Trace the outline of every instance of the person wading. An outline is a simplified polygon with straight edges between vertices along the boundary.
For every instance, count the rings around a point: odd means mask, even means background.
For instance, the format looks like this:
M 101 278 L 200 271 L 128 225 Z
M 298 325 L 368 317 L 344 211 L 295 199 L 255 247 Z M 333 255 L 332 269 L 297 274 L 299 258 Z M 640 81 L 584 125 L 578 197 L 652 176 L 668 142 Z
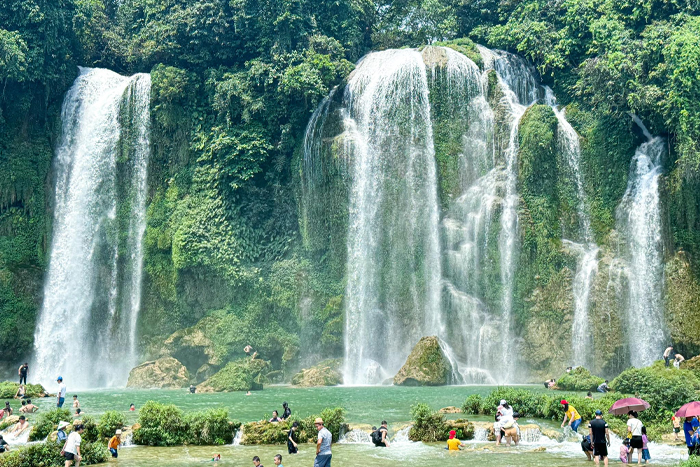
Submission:
M 388 432 L 387 422 L 382 420 L 382 423 L 378 430 L 372 432 L 372 441 L 375 446 L 380 447 L 389 447 Z
M 566 400 L 562 400 L 561 403 L 565 412 L 565 416 L 563 421 L 561 425 L 562 429 L 566 424 L 567 420 L 570 422 L 568 424 L 575 433 L 578 429 L 582 421 L 581 417 L 576 409 L 572 406 L 570 406 Z
M 593 455 L 596 465 L 599 465 L 600 458 L 602 459 L 606 467 L 608 466 L 608 448 L 610 445 L 610 437 L 608 425 L 603 418 L 601 410 L 596 410 L 594 419 L 590 421 L 588 427 L 591 440 L 593 447 Z
M 314 424 L 318 432 L 318 437 L 316 445 L 316 457 L 314 461 L 314 467 L 331 467 L 332 452 L 331 451 L 332 436 L 329 430 L 324 427 L 324 421 L 320 418 L 316 418 Z
M 637 450 L 638 458 L 638 464 L 641 464 L 643 444 L 642 433 L 643 424 L 637 417 L 637 412 L 633 411 L 629 411 L 627 425 L 629 434 L 631 435 L 629 460 L 631 463 L 635 448 Z

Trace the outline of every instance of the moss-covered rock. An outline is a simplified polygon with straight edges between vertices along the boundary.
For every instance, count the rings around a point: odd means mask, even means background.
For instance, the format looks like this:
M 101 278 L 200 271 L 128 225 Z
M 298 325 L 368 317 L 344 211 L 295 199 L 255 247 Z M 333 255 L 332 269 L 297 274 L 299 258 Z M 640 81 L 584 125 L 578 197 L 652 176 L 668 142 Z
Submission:
M 578 367 L 573 369 L 570 373 L 564 373 L 557 381 L 557 388 L 562 390 L 575 391 L 595 391 L 599 385 L 604 382 L 604 378 L 598 377 L 594 375 L 587 369 L 583 367 Z
M 475 428 L 473 423 L 466 419 L 458 419 L 454 420 L 447 420 L 446 424 L 449 430 L 456 430 L 456 437 L 461 440 L 469 440 L 474 438 Z
M 292 384 L 296 386 L 307 387 L 330 386 L 336 386 L 342 384 L 342 375 L 340 370 L 342 363 L 342 359 L 331 359 L 323 361 L 316 365 L 308 369 L 303 369 L 292 378 Z
M 190 376 L 185 366 L 176 359 L 171 357 L 165 357 L 152 361 L 145 362 L 133 368 L 130 372 L 126 387 L 135 388 L 182 388 L 190 385 Z
M 415 386 L 435 386 L 448 384 L 451 374 L 452 368 L 441 347 L 438 338 L 434 336 L 422 338 L 412 350 L 405 363 L 394 378 L 394 385 Z
M 267 382 L 266 375 L 270 368 L 270 362 L 255 358 L 245 358 L 230 362 L 210 378 L 197 386 L 197 392 L 224 392 L 239 391 L 262 390 L 263 384 Z
M 256 445 L 285 444 L 287 439 L 287 435 L 294 420 L 299 423 L 299 428 L 296 435 L 299 443 L 311 443 L 316 441 L 317 437 L 317 431 L 314 426 L 314 421 L 318 416 L 324 420 L 324 426 L 332 433 L 334 443 L 338 441 L 341 431 L 347 431 L 348 427 L 345 421 L 344 414 L 344 410 L 340 408 L 327 408 L 317 415 L 312 415 L 306 418 L 300 420 L 293 416 L 292 419 L 283 422 L 275 423 L 271 423 L 266 420 L 244 424 L 242 430 L 241 444 L 246 445 Z

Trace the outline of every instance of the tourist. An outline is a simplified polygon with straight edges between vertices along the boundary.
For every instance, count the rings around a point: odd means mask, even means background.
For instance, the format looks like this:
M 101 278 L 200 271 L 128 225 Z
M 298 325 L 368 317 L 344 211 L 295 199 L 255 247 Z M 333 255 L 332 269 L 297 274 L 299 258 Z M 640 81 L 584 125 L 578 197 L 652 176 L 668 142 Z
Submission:
M 650 454 L 648 448 L 648 440 L 646 432 L 646 427 L 643 426 L 641 432 L 642 430 L 642 439 L 643 443 L 642 452 L 642 459 L 646 462 L 644 463 L 649 463 L 650 458 L 651 460 Z
M 3 452 L 9 451 L 9 445 L 4 439 L 2 435 L 0 435 L 0 453 L 5 453 Z
M 571 372 L 572 371 L 572 367 L 568 367 L 566 370 L 566 372 L 567 374 Z
M 80 408 L 77 408 L 74 413 L 73 416 L 75 417 L 79 417 L 83 415 L 85 415 Z
M 61 409 L 65 401 L 66 391 L 66 386 L 63 382 L 63 378 L 60 376 L 58 376 L 57 381 L 58 385 L 59 385 L 57 393 L 57 407 Z
M 73 428 L 74 429 L 67 438 L 62 450 L 61 453 L 65 458 L 65 467 L 70 467 L 73 462 L 75 462 L 75 467 L 79 467 L 82 458 L 80 453 L 81 435 L 84 430 L 84 426 L 80 424 Z
M 497 409 L 497 421 L 494 425 L 494 432 L 496 435 L 496 444 L 499 445 L 503 436 L 505 435 L 505 430 L 513 426 L 514 422 L 513 415 L 513 408 L 506 402 L 508 401 L 502 399 Z M 496 429 L 498 424 L 498 430 Z
M 195 394 L 196 392 L 196 385 L 195 387 L 192 383 L 189 388 L 189 392 L 192 394 Z
M 64 421 L 60 421 L 58 425 L 57 432 L 57 443 L 59 444 L 66 441 L 67 437 L 67 435 L 65 432 L 65 428 L 70 425 L 69 424 L 69 423 Z
M 26 389 L 24 385 L 20 384 L 14 397 L 16 399 L 24 399 L 26 396 Z
M 674 415 L 672 417 L 672 421 L 674 436 L 674 440 L 677 441 L 679 440 L 678 434 L 680 431 L 681 425 L 680 427 L 680 422 L 681 418 Z
M 13 411 L 13 410 L 10 406 L 10 405 L 9 401 L 6 401 L 4 411 L 6 416 L 8 416 L 12 415 Z
M 250 396 L 252 395 L 251 391 L 246 391 L 248 392 L 244 395 L 246 396 Z
M 29 427 L 29 425 L 24 415 L 21 415 L 19 418 L 18 422 L 17 422 L 9 433 L 13 434 L 16 438 L 18 436 L 25 430 Z
M 572 406 L 570 406 L 566 400 L 561 400 L 561 404 L 565 412 L 565 416 L 561 425 L 562 429 L 566 424 L 568 419 L 568 424 L 575 433 L 578 429 L 582 421 L 581 417 L 576 409 Z
M 606 380 L 598 386 L 597 391 L 598 392 L 602 393 L 606 393 L 609 392 L 608 380 Z
M 19 383 L 20 385 L 25 384 L 26 386 L 27 382 L 28 364 L 26 361 L 24 364 L 19 367 L 18 371 L 19 379 Z
M 378 430 L 373 430 L 372 436 L 372 440 L 373 444 L 377 447 L 389 447 L 388 432 L 387 421 L 382 421 L 381 425 Z
M 518 432 L 519 428 L 517 424 L 517 421 L 520 416 L 518 412 L 514 412 L 512 415 L 510 420 L 503 425 L 504 431 L 502 435 L 506 439 L 507 447 L 511 445 L 512 440 L 517 447 L 519 441 L 519 436 Z
M 282 458 L 281 454 L 276 454 L 273 461 L 276 466 L 283 467 L 282 464 Z
M 296 440 L 294 439 L 294 435 L 299 428 L 299 423 L 296 421 L 294 421 L 288 433 L 287 441 L 288 451 L 289 454 L 296 454 L 298 451 L 298 446 Z
M 316 418 L 314 424 L 318 432 L 318 436 L 316 446 L 316 456 L 314 462 L 314 467 L 331 467 L 332 451 L 331 453 L 332 435 L 324 426 L 323 420 L 320 418 Z
M 593 447 L 590 435 L 586 435 L 582 440 L 581 443 L 581 447 L 583 451 L 586 455 L 587 456 L 587 460 L 589 461 L 593 460 Z
M 118 449 L 121 442 L 121 437 L 122 431 L 119 429 L 117 429 L 114 436 L 109 440 L 108 447 L 110 452 L 113 458 L 118 458 Z
M 216 454 L 211 460 L 213 462 L 217 462 L 221 460 L 221 456 L 220 454 Z
M 686 443 L 688 450 L 689 455 L 696 455 L 697 453 L 693 440 L 693 436 L 697 427 L 700 426 L 696 417 L 686 417 L 683 427 Z
M 643 446 L 642 433 L 643 424 L 638 418 L 637 412 L 630 410 L 628 413 L 628 423 L 627 421 L 628 432 L 631 437 L 629 460 L 631 461 L 634 454 L 634 450 L 637 449 L 638 459 L 638 464 L 641 464 Z
M 625 439 L 622 444 L 620 448 L 620 459 L 622 463 L 626 464 L 628 463 L 629 449 L 630 442 L 629 439 Z
M 80 403 L 78 400 L 78 396 L 76 395 L 73 396 L 73 400 L 72 407 L 75 409 L 80 408 Z
M 130 405 L 129 411 L 135 411 L 135 406 L 133 403 L 131 404 Z
M 553 379 L 549 382 L 549 384 L 548 388 L 551 390 L 555 389 L 556 387 L 556 381 L 557 380 Z
M 40 409 L 32 403 L 31 399 L 27 399 L 26 402 L 26 413 L 34 413 Z
M 686 359 L 680 354 L 675 354 L 674 358 L 674 362 L 673 364 L 675 369 L 679 369 L 680 367 L 680 363 L 681 363 Z
M 252 460 L 255 467 L 263 467 L 261 464 L 260 459 L 258 456 L 254 456 Z
M 452 429 L 449 433 L 449 438 L 447 441 L 447 445 L 446 449 L 450 451 L 457 451 L 461 449 L 464 445 L 461 441 L 456 438 L 456 431 Z
M 592 400 L 593 400 L 592 393 L 589 391 L 586 396 L 585 399 Z
M 282 421 L 279 417 L 278 412 L 275 410 L 273 410 L 272 417 L 269 421 L 271 423 L 277 423 Z
M 281 418 L 283 420 L 288 420 L 292 413 L 290 408 L 289 407 L 287 401 L 283 402 L 283 414 Z
M 593 448 L 593 456 L 597 466 L 600 459 L 602 459 L 606 467 L 608 466 L 608 448 L 610 445 L 610 438 L 609 427 L 603 418 L 601 410 L 596 410 L 594 419 L 590 421 L 588 425 L 590 438 Z
M 20 413 L 25 413 L 27 412 L 26 407 L 26 401 L 22 401 L 21 404 L 22 405 L 19 410 Z
M 673 350 L 673 346 L 669 345 L 665 350 L 663 354 L 663 358 L 665 362 L 665 366 L 668 368 L 670 364 L 670 356 Z

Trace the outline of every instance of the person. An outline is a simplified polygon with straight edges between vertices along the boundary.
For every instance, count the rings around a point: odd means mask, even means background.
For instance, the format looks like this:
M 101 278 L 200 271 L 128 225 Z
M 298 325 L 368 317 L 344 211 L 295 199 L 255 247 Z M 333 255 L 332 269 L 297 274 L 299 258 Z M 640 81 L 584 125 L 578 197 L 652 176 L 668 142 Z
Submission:
M 289 407 L 287 401 L 283 402 L 283 414 L 281 418 L 283 420 L 288 420 L 292 413 L 290 408 Z
M 263 467 L 261 463 L 260 459 L 258 456 L 254 456 L 252 460 L 255 467 Z
M 18 371 L 19 379 L 19 383 L 20 385 L 25 384 L 26 386 L 27 382 L 28 364 L 26 361 L 24 364 L 19 367 Z
M 212 459 L 213 462 L 217 462 L 221 460 L 221 456 L 220 454 L 216 454 Z
M 195 394 L 196 392 L 196 385 L 195 387 L 192 383 L 189 388 L 189 392 L 192 394 Z
M 688 450 L 688 455 L 697 455 L 697 451 L 694 443 L 692 438 L 695 431 L 698 426 L 700 426 L 696 417 L 686 417 L 683 427 L 686 443 Z
M 277 423 L 283 421 L 279 418 L 278 413 L 276 410 L 273 410 L 272 417 L 273 418 L 269 419 L 269 422 L 273 423 Z
M 674 358 L 674 362 L 673 364 L 675 369 L 679 369 L 680 367 L 680 363 L 681 363 L 686 359 L 680 354 L 675 354 Z
M 59 386 L 57 393 L 57 407 L 61 409 L 65 401 L 66 391 L 66 386 L 63 382 L 63 377 L 59 376 L 58 375 L 57 382 Z
M 2 435 L 0 435 L 0 453 L 3 453 L 10 450 L 9 448 L 9 444 L 5 441 Z
M 643 446 L 642 433 L 643 423 L 637 418 L 638 416 L 637 411 L 630 410 L 628 413 L 628 420 L 627 424 L 628 432 L 631 437 L 629 459 L 631 461 L 634 454 L 634 450 L 637 449 L 638 459 L 638 464 L 641 464 Z
M 19 410 L 20 413 L 25 413 L 27 412 L 26 407 L 26 401 L 22 401 L 21 404 L 22 405 Z
M 566 370 L 566 372 L 567 374 L 571 372 L 572 371 L 572 367 L 568 367 Z
M 276 454 L 273 461 L 276 466 L 283 467 L 282 464 L 282 458 L 281 454 Z
M 13 410 L 10 406 L 10 405 L 9 401 L 6 401 L 4 411 L 6 416 L 8 416 L 12 415 L 13 411 Z
M 572 406 L 565 400 L 561 400 L 561 404 L 565 412 L 565 416 L 561 426 L 563 428 L 568 420 L 568 424 L 573 431 L 577 433 L 578 428 L 582 421 L 581 417 L 576 409 Z
M 449 437 L 447 441 L 447 445 L 446 449 L 450 451 L 457 451 L 461 449 L 464 445 L 460 440 L 456 438 L 456 431 L 452 429 L 449 433 Z
M 389 447 L 388 432 L 388 427 L 386 421 L 382 421 L 380 426 L 378 430 L 373 430 L 372 436 L 372 440 L 373 444 L 377 447 Z
M 670 364 L 670 356 L 673 351 L 673 346 L 669 345 L 665 350 L 663 354 L 663 358 L 665 362 L 665 366 L 668 368 Z
M 288 433 L 287 441 L 288 453 L 291 454 L 296 454 L 298 451 L 298 445 L 294 437 L 295 433 L 299 428 L 299 423 L 296 421 L 294 421 Z
M 512 427 L 514 423 L 513 414 L 513 408 L 508 404 L 506 400 L 501 400 L 499 405 L 497 409 L 497 415 L 500 415 L 497 420 L 499 430 L 496 430 L 496 424 L 494 424 L 494 430 L 496 434 L 496 444 L 499 445 L 501 441 L 503 435 L 505 435 L 505 430 Z
M 582 440 L 581 443 L 581 447 L 583 451 L 586 455 L 587 456 L 587 460 L 589 461 L 593 460 L 593 447 L 590 435 L 586 435 Z
M 556 381 L 557 380 L 553 379 L 549 382 L 549 384 L 548 388 L 551 390 L 555 389 L 556 387 Z
M 520 415 L 517 411 L 512 414 L 512 421 L 504 425 L 504 431 L 501 437 L 505 437 L 508 446 L 510 446 L 512 440 L 517 447 L 519 441 L 519 437 L 517 421 Z
M 680 427 L 680 422 L 681 418 L 674 415 L 673 417 L 672 415 L 672 421 L 674 436 L 674 440 L 677 441 L 679 440 L 678 434 L 680 431 L 681 425 Z
M 648 463 L 651 459 L 648 447 L 648 440 L 646 432 L 646 427 L 643 426 L 641 432 L 642 430 L 642 439 L 643 443 L 642 452 L 642 459 L 646 462 L 644 463 Z
M 609 427 L 603 418 L 601 410 L 596 410 L 594 419 L 590 421 L 588 425 L 590 437 L 593 449 L 593 456 L 597 466 L 599 462 L 602 459 L 606 467 L 608 466 L 608 448 L 610 445 L 610 436 Z
M 27 399 L 26 402 L 26 413 L 34 413 L 40 409 L 32 403 L 31 399 Z
M 132 402 L 130 405 L 129 411 L 135 411 L 135 406 Z
M 16 436 L 20 434 L 29 427 L 29 425 L 24 415 L 20 416 L 18 421 L 14 426 L 10 432 Z
M 251 391 L 246 391 L 248 392 L 244 395 L 246 396 L 250 396 L 252 395 Z
M 72 415 L 75 417 L 79 417 L 85 415 L 80 408 L 78 408 L 74 411 L 76 412 Z
M 76 409 L 80 408 L 80 403 L 78 400 L 78 396 L 76 395 L 73 396 L 73 401 L 72 406 L 75 410 Z
M 61 453 L 65 458 L 65 467 L 70 467 L 73 462 L 75 462 L 75 467 L 79 467 L 80 463 L 82 459 L 80 450 L 81 436 L 84 430 L 84 426 L 80 424 L 73 428 L 74 429 L 67 438 L 62 450 Z
M 552 381 L 550 380 L 546 380 L 543 384 L 545 389 L 549 389 L 549 383 Z
M 14 397 L 16 399 L 24 399 L 26 395 L 26 389 L 24 385 L 20 384 Z
M 610 392 L 609 391 L 608 380 L 605 380 L 604 382 L 600 384 L 597 388 L 597 392 L 604 393 Z
M 61 443 L 66 441 L 67 437 L 67 435 L 65 432 L 65 428 L 70 425 L 69 424 L 69 423 L 64 421 L 60 421 L 58 425 L 57 438 L 57 443 Z
M 592 393 L 589 391 L 586 396 L 585 399 L 592 400 L 593 400 Z
M 118 448 L 121 442 L 121 437 L 122 431 L 119 429 L 117 429 L 114 436 L 109 440 L 108 447 L 110 452 L 113 458 L 118 458 Z
M 630 441 L 626 438 L 620 448 L 620 459 L 622 463 L 627 464 L 628 462 L 629 449 Z
M 332 437 L 331 433 L 324 426 L 324 421 L 320 418 L 315 418 L 314 425 L 318 431 L 318 436 L 316 446 L 316 456 L 314 462 L 314 467 L 331 467 L 332 451 L 331 452 Z

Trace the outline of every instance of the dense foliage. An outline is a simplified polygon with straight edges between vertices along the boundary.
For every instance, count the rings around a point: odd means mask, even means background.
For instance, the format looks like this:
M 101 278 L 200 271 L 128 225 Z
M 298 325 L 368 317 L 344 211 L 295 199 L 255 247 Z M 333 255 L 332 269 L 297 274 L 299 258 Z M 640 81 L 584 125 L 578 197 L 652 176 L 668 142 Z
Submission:
M 556 384 L 559 389 L 570 391 L 596 391 L 597 387 L 605 381 L 604 379 L 593 375 L 590 371 L 583 367 L 576 367 L 568 373 L 566 373 L 556 380 Z
M 111 438 L 115 434 L 116 430 L 121 429 L 126 425 L 126 419 L 123 414 L 117 411 L 107 411 L 101 416 L 98 424 L 97 425 L 97 431 L 100 438 Z
M 39 415 L 29 436 L 29 441 L 39 441 L 44 439 L 51 433 L 56 430 L 59 422 L 64 421 L 71 423 L 73 418 L 71 412 L 67 409 L 62 409 L 56 408 L 45 412 L 41 412 Z
M 20 384 L 8 381 L 4 381 L 0 383 L 0 399 L 13 399 L 17 393 Z M 46 392 L 44 388 L 39 384 L 27 384 L 25 387 L 25 396 L 28 398 L 36 398 L 43 397 Z
M 50 441 L 45 442 L 40 442 L 17 448 L 0 456 L 0 467 L 30 467 L 64 465 L 65 459 L 61 454 L 62 445 Z M 98 464 L 108 461 L 108 451 L 106 445 L 102 443 L 84 442 L 80 446 L 82 457 L 81 464 L 87 465 Z
M 345 421 L 345 411 L 341 408 L 326 408 L 319 414 L 300 419 L 293 415 L 289 420 L 277 423 L 271 423 L 266 420 L 258 422 L 252 422 L 244 424 L 242 428 L 244 435 L 240 444 L 254 445 L 286 444 L 289 431 L 293 423 L 296 422 L 300 425 L 295 436 L 298 442 L 314 442 L 317 436 L 317 431 L 314 425 L 314 421 L 318 416 L 324 420 L 324 426 L 331 432 L 334 442 L 338 442 L 341 432 L 348 430 Z
M 411 406 L 411 414 L 413 422 L 409 434 L 409 438 L 414 441 L 432 442 L 443 441 L 447 440 L 450 429 L 446 422 L 445 415 L 438 412 L 433 412 L 427 404 L 423 403 L 419 403 Z

